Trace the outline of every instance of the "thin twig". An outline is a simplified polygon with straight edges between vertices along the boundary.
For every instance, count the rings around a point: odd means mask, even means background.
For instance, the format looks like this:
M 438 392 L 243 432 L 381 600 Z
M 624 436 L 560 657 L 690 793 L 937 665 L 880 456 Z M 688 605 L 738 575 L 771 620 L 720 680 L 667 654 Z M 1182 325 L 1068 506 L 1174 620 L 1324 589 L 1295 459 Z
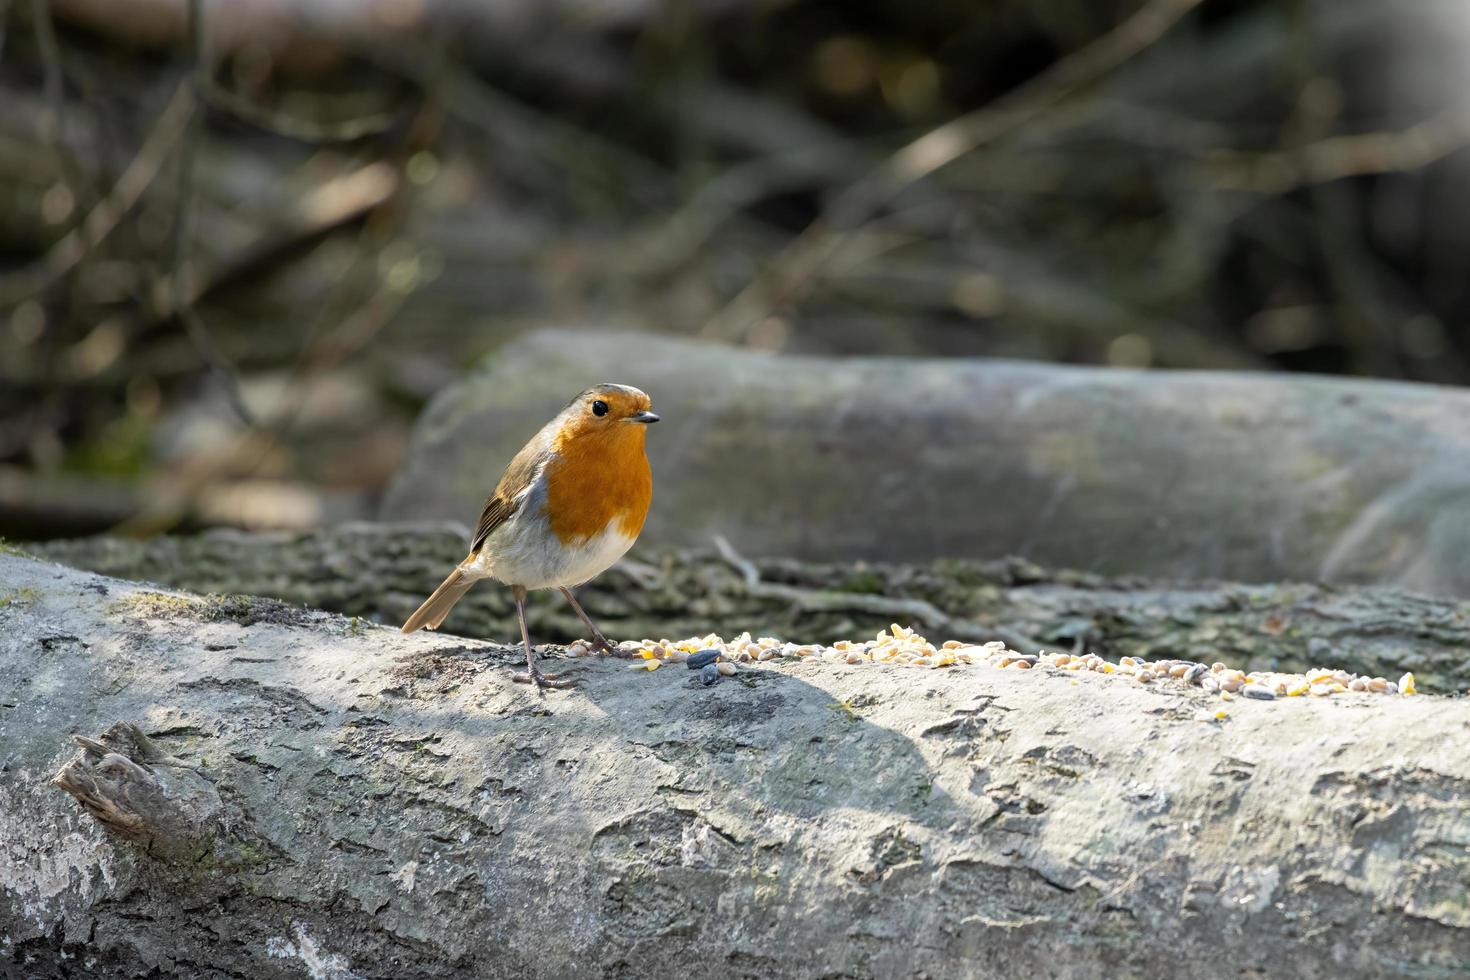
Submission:
M 310 143 L 351 142 L 385 132 L 392 126 L 395 116 L 391 113 L 377 113 L 335 123 L 324 123 L 297 118 L 257 104 L 206 79 L 201 79 L 200 93 L 204 100 L 213 107 L 231 114 L 260 129 L 292 139 Z
M 221 381 L 232 409 L 244 424 L 254 426 L 257 422 L 243 399 L 237 374 L 217 347 L 194 307 L 191 271 L 191 256 L 195 199 L 194 172 L 202 121 L 196 113 L 188 123 L 179 148 L 177 186 L 174 218 L 170 281 L 173 310 L 199 354 Z M 191 57 L 189 85 L 198 91 L 206 71 L 202 0 L 188 0 L 187 7 Z
M 664 276 L 682 265 L 698 260 L 705 245 L 726 223 L 741 229 L 757 226 L 747 213 L 751 204 L 782 193 L 806 190 L 847 173 L 861 174 L 857 147 L 845 141 L 800 148 L 788 152 L 741 162 L 708 181 L 675 211 L 657 216 L 644 231 L 637 232 L 632 244 L 624 243 L 609 256 L 616 275 L 628 278 Z
M 37 261 L 0 279 L 0 306 L 13 305 L 42 291 L 69 272 L 107 238 L 124 215 L 134 206 L 154 180 L 194 113 L 195 103 L 188 85 L 184 84 L 177 89 L 137 153 L 112 188 L 89 213 L 79 226 L 61 238 Z
M 1216 189 L 1245 190 L 1263 194 L 1279 195 L 1309 184 L 1322 184 L 1349 177 L 1418 170 L 1470 144 L 1470 114 L 1459 108 L 1400 130 L 1327 137 L 1287 151 L 1255 153 L 1232 150 L 1215 150 L 1206 155 L 1205 166 L 1214 173 L 1213 185 Z
M 1065 58 L 995 102 L 960 117 L 916 139 L 893 155 L 884 168 L 894 183 L 890 194 L 931 174 L 982 145 L 992 141 L 1109 74 L 1152 45 L 1203 0 L 1153 0 L 1122 23 L 1081 50 Z M 862 220 L 876 203 L 859 199 L 848 203 L 862 215 L 843 216 L 849 221 Z
M 742 574 L 747 590 L 754 590 L 760 583 L 760 575 L 756 566 L 738 553 L 723 535 L 715 534 L 713 538 L 713 542 L 721 557 L 729 564 Z
M 510 97 L 452 59 L 441 49 L 404 43 L 391 46 L 381 45 L 360 52 L 380 68 L 415 83 L 424 90 L 442 89 L 444 112 L 484 134 L 497 153 L 497 164 L 513 170 L 518 178 L 565 193 L 568 163 L 595 157 L 598 172 L 626 178 L 626 185 L 619 189 L 633 203 L 646 208 L 664 208 L 669 203 L 665 191 L 669 175 L 665 168 L 624 144 L 567 122 L 562 117 Z
M 62 105 L 64 98 L 64 79 L 60 53 L 48 0 L 31 0 L 33 28 L 43 67 L 43 87 L 46 110 L 42 119 L 42 137 L 48 148 L 59 155 L 62 130 Z
M 901 598 L 833 590 L 818 590 L 803 587 L 761 582 L 758 567 L 738 553 L 723 535 L 714 535 L 713 540 L 720 557 L 741 574 L 747 593 L 758 598 L 768 598 L 788 602 L 803 612 L 855 612 L 923 623 L 928 628 L 972 640 L 998 639 L 1019 652 L 1039 651 L 1042 647 L 1029 637 L 1006 627 L 986 626 L 948 615 L 929 601 L 915 598 Z
M 703 335 L 735 340 L 778 306 L 797 302 L 840 249 L 842 235 L 862 224 L 901 191 L 988 142 L 993 141 L 1096 82 L 1159 40 L 1169 29 L 1204 0 L 1152 0 L 1120 25 L 993 103 L 948 122 L 901 148 L 866 178 L 851 185 L 773 261 L 704 326 Z
M 43 91 L 45 107 L 41 117 L 41 139 L 51 155 L 58 185 L 69 193 L 71 202 L 64 219 L 66 231 L 73 229 L 82 204 L 84 187 L 89 189 L 90 180 L 77 164 L 66 146 L 66 71 L 48 0 L 32 0 L 33 29 L 43 67 Z
M 283 408 L 269 420 L 254 420 L 234 440 L 234 444 L 195 467 L 186 468 L 168 488 L 146 507 L 119 523 L 111 532 L 124 536 L 149 536 L 167 531 L 186 516 L 188 506 L 226 465 L 236 465 L 245 472 L 253 471 L 283 444 L 307 396 L 306 381 L 310 372 L 325 370 L 368 345 L 407 298 L 408 292 L 379 284 L 361 304 L 341 319 L 333 332 L 320 337 L 329 316 L 353 284 L 354 275 L 346 272 L 305 330 L 301 349 L 287 381 Z M 351 214 L 369 221 L 361 236 L 357 263 L 361 263 L 361 241 L 371 234 L 371 216 L 394 199 L 403 182 L 402 175 L 385 162 L 376 161 L 346 176 L 334 178 L 304 195 L 298 211 L 312 215 L 312 221 L 324 230 L 337 227 Z M 329 207 L 312 200 L 319 196 L 331 201 Z
M 3 63 L 3 56 L 7 34 L 10 9 L 10 0 L 0 0 L 0 63 Z

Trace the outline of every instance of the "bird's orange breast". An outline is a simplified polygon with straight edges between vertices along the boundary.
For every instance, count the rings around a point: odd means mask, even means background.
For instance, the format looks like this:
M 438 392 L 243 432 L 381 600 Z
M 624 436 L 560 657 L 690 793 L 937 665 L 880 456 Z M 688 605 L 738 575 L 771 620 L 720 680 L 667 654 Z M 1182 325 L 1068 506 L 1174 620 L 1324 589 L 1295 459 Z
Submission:
M 561 544 L 573 544 L 603 534 L 610 526 L 627 537 L 637 537 L 644 523 L 652 497 L 652 478 L 644 447 L 644 425 L 626 423 L 604 433 L 557 440 L 546 468 L 547 503 L 546 510 L 549 526 Z

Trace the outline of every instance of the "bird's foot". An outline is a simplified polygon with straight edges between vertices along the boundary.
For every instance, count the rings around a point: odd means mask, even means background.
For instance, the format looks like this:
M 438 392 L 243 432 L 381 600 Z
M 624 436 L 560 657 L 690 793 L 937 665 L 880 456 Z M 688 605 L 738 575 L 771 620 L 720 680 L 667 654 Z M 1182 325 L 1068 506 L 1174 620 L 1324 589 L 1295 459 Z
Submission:
M 574 687 L 580 682 L 578 678 L 568 677 L 564 674 L 546 675 L 538 669 L 527 671 L 517 672 L 512 675 L 512 681 L 516 683 L 534 684 L 538 691 L 544 698 L 544 690 L 548 688 L 563 689 Z
M 599 633 L 595 635 L 589 646 L 593 653 L 601 655 L 628 658 L 634 654 L 619 651 L 613 643 Z

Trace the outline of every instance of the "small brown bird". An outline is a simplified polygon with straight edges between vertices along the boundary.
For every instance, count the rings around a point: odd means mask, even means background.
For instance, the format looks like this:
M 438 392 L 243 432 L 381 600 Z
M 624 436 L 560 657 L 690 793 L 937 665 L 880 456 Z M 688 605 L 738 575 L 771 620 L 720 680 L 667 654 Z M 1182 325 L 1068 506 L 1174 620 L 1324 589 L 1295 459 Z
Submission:
M 483 577 L 511 585 L 529 670 L 514 679 L 535 684 L 537 688 L 570 686 L 575 682 L 541 672 L 531 645 L 525 615 L 527 590 L 558 588 L 593 635 L 594 648 L 611 653 L 611 646 L 569 590 L 601 573 L 626 553 L 642 529 L 652 497 L 652 477 L 645 450 L 646 424 L 659 421 L 648 395 L 635 387 L 601 383 L 581 393 L 516 454 L 484 507 L 467 557 L 402 626 L 402 633 L 437 628 L 468 589 Z

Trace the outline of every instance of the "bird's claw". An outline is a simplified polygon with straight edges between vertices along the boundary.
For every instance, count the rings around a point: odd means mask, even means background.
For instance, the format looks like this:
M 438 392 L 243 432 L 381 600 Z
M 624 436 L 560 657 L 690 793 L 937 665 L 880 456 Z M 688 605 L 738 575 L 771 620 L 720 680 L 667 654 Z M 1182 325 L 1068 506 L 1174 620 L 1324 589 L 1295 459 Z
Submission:
M 534 684 L 538 692 L 544 697 L 545 688 L 564 689 L 575 687 L 581 679 L 568 677 L 563 674 L 553 675 L 547 675 L 538 670 L 529 671 L 517 672 L 512 675 L 512 681 L 516 683 Z

